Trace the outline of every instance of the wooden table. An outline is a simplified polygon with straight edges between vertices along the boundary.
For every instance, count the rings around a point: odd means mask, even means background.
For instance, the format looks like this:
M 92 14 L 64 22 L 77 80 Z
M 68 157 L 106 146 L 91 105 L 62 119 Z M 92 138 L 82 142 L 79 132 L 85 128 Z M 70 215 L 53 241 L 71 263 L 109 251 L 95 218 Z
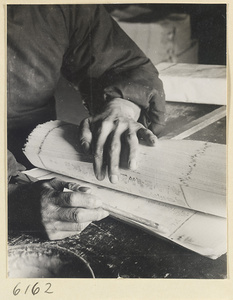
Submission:
M 59 246 L 69 250 L 84 258 L 91 266 L 97 278 L 115 278 L 119 277 L 132 278 L 192 278 L 221 279 L 226 278 L 227 272 L 227 256 L 224 255 L 216 260 L 212 260 L 190 251 L 164 239 L 158 236 L 153 236 L 142 230 L 128 225 L 108 217 L 101 221 L 92 223 L 79 235 L 59 241 L 47 241 L 34 237 L 29 233 L 14 233 L 9 235 L 9 245 L 18 245 L 30 243 L 40 243 Z M 188 124 L 199 118 L 217 110 L 220 106 L 193 104 L 167 103 L 167 126 L 163 134 L 164 136 L 171 134 L 175 130 L 187 129 Z M 226 123 L 224 117 L 220 117 L 210 125 L 190 135 L 187 139 L 205 140 L 211 142 L 226 143 Z

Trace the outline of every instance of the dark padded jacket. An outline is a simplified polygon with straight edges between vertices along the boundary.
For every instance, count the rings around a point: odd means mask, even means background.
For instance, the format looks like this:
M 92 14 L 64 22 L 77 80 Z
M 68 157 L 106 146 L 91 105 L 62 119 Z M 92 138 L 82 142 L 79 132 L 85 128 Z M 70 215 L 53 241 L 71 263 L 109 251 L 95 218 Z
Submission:
M 8 123 L 8 147 L 14 154 L 16 145 L 21 146 L 17 139 L 24 140 L 26 136 L 37 124 L 56 118 L 55 111 L 55 102 L 53 96 L 60 73 L 73 84 L 78 86 L 90 114 L 98 113 L 105 102 L 118 97 L 134 102 L 141 107 L 143 124 L 148 127 L 151 122 L 158 125 L 158 133 L 164 125 L 164 119 L 165 103 L 162 83 L 158 77 L 158 72 L 149 60 L 134 43 L 120 28 L 101 5 L 9 5 L 7 11 L 7 54 L 8 60 L 7 71 Z

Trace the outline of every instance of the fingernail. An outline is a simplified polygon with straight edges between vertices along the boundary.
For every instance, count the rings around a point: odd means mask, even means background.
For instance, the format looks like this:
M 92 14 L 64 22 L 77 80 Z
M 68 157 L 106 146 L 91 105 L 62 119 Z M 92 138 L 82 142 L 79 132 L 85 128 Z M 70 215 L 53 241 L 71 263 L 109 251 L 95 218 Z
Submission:
M 88 153 L 90 148 L 90 144 L 88 142 L 84 141 L 84 143 L 83 141 L 81 145 L 83 149 L 86 153 Z
M 113 184 L 118 182 L 118 176 L 116 175 L 111 175 L 109 178 L 111 183 L 113 183 Z
M 87 187 L 84 187 L 82 186 L 77 189 L 81 192 L 90 194 L 91 192 L 91 188 Z
M 100 181 L 102 181 L 104 179 L 104 175 L 103 174 L 100 174 L 96 175 L 96 178 Z
M 152 138 L 152 137 L 149 139 L 151 144 L 154 145 L 156 144 L 157 140 L 157 138 Z
M 78 191 L 80 186 L 79 184 L 73 183 L 68 183 L 68 189 L 72 190 L 73 191 Z
M 136 170 L 137 168 L 137 164 L 135 160 L 132 160 L 131 162 L 130 160 L 128 164 L 130 169 L 132 170 Z

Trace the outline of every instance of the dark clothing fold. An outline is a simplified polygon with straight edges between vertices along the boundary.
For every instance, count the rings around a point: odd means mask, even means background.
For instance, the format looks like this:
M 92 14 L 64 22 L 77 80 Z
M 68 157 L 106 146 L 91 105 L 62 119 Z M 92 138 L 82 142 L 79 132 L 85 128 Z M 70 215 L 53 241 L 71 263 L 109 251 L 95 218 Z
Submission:
M 148 126 L 153 123 L 163 126 L 164 122 L 165 103 L 162 83 L 158 77 L 158 72 L 149 60 L 136 45 L 120 28 L 101 5 L 8 5 L 7 10 L 7 88 L 8 110 L 8 143 L 9 149 L 22 163 L 22 155 L 17 153 L 16 148 L 22 147 L 29 132 L 38 124 L 56 118 L 55 109 L 54 92 L 61 73 L 68 80 L 78 87 L 83 97 L 85 103 L 91 115 L 99 113 L 106 102 L 118 97 L 132 102 L 140 106 L 143 114 L 142 118 L 144 125 Z

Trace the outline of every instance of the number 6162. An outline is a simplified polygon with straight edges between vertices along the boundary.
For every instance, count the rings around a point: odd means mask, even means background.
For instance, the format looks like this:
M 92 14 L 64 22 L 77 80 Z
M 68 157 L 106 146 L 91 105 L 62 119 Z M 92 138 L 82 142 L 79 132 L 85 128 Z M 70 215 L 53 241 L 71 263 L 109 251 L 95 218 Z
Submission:
M 39 282 L 37 282 L 33 285 L 29 285 L 25 288 L 20 287 L 20 283 L 21 285 L 20 281 L 14 288 L 13 291 L 13 295 L 16 296 L 20 294 L 26 294 L 31 293 L 29 294 L 35 295 L 39 293 L 44 293 L 51 294 L 54 292 L 51 289 L 51 283 L 44 283 L 42 288 L 42 283 L 39 287 Z

